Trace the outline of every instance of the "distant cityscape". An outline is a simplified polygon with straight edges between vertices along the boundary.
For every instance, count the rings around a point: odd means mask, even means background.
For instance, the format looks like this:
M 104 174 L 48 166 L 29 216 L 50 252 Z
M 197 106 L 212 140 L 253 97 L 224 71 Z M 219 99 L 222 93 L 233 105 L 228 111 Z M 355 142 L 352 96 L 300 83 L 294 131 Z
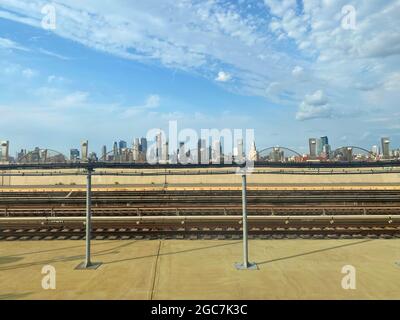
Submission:
M 147 138 L 135 138 L 130 148 L 126 141 L 114 142 L 113 147 L 109 150 L 106 145 L 103 146 L 99 155 L 95 152 L 90 152 L 88 140 L 81 141 L 80 149 L 72 148 L 68 156 L 51 149 L 45 149 L 37 147 L 32 151 L 21 150 L 13 157 L 9 155 L 10 141 L 0 141 L 0 162 L 5 163 L 53 163 L 76 162 L 119 162 L 142 163 L 190 163 L 195 164 L 244 162 L 245 160 L 271 162 L 341 162 L 364 161 L 381 161 L 400 160 L 400 148 L 391 149 L 390 138 L 386 137 L 381 138 L 380 144 L 374 145 L 369 150 L 355 146 L 345 146 L 335 149 L 331 147 L 328 137 L 312 138 L 308 139 L 308 153 L 302 154 L 289 148 L 279 146 L 258 150 L 254 141 L 246 155 L 243 139 L 237 139 L 230 151 L 224 150 L 222 139 L 209 141 L 205 139 L 199 139 L 196 147 L 191 149 L 184 142 L 180 142 L 177 150 L 171 150 L 168 140 L 163 141 L 161 134 L 158 134 L 149 149 Z

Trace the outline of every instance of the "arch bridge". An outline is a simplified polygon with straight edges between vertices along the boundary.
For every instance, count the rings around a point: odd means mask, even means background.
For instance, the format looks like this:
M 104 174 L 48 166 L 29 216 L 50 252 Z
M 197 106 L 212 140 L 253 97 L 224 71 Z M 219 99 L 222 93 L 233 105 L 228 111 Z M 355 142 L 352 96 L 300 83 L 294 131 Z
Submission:
M 351 155 L 352 158 L 355 153 L 359 154 L 360 150 L 361 152 L 361 154 L 366 154 L 368 158 L 374 158 L 378 155 L 375 154 L 371 151 L 361 147 L 355 146 L 345 146 L 338 148 L 332 152 L 334 157 L 335 158 L 339 156 L 346 157 L 346 155 Z M 357 151 L 359 152 L 354 152 Z
M 22 163 L 65 163 L 69 160 L 68 159 L 64 154 L 58 151 L 51 149 L 46 149 L 36 148 L 36 149 L 29 152 L 20 158 L 17 159 L 17 162 Z
M 270 158 L 271 152 L 276 151 L 280 152 L 281 151 L 285 152 L 289 152 L 289 154 L 294 155 L 300 158 L 302 158 L 302 154 L 290 148 L 279 146 L 274 146 L 266 148 L 265 148 L 261 150 L 258 152 L 259 156 L 259 161 L 266 161 L 271 160 Z M 271 159 L 274 160 L 281 161 L 284 159 Z

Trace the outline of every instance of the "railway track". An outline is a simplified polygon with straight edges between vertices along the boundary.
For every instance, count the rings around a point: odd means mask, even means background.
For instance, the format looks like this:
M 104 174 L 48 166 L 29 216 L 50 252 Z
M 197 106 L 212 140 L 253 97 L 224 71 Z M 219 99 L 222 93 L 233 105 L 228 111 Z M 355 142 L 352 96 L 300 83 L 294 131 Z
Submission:
M 396 190 L 337 190 L 333 191 L 321 190 L 250 190 L 247 195 L 249 222 L 249 236 L 258 238 L 311 237 L 398 237 L 400 233 L 400 192 Z M 241 238 L 241 192 L 233 190 L 159 191 L 99 191 L 92 194 L 93 238 L 189 238 Z M 85 193 L 81 191 L 59 192 L 34 192 L 0 193 L 0 240 L 27 239 L 80 239 L 84 238 Z
M 361 217 L 357 215 L 351 216 L 248 216 L 249 236 L 253 238 L 355 238 L 400 238 L 400 216 L 393 216 L 385 215 Z M 206 238 L 229 239 L 240 239 L 242 231 L 241 226 L 241 217 L 235 216 L 209 216 L 156 217 L 93 217 L 92 224 L 92 234 L 94 239 L 146 239 L 163 238 L 192 239 Z M 0 226 L 0 240 L 20 240 L 83 239 L 85 230 L 85 217 L 29 217 L 27 218 L 2 218 Z
M 307 215 L 311 216 L 342 215 L 358 215 L 362 216 L 375 215 L 400 215 L 400 206 L 394 205 L 376 206 L 355 204 L 351 206 L 347 205 L 338 205 L 334 206 L 318 205 L 311 206 L 307 205 L 288 205 L 284 206 L 264 205 L 251 205 L 247 205 L 247 211 L 249 215 L 260 216 L 294 216 Z M 124 206 L 92 206 L 92 212 L 93 216 L 155 216 L 205 216 L 222 215 L 220 216 L 234 215 L 238 216 L 242 214 L 242 207 L 239 205 L 208 205 L 204 206 L 194 205 L 168 206 L 155 205 L 143 206 L 126 205 Z M 84 216 L 86 213 L 86 209 L 83 205 L 78 207 L 72 206 L 20 206 L 0 207 L 0 217 L 66 217 L 70 216 L 75 217 Z

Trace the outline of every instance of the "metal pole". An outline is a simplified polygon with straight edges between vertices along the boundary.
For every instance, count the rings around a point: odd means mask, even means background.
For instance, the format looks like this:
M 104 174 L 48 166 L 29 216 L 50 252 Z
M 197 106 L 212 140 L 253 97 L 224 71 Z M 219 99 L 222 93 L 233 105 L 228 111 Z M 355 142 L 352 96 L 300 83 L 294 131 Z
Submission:
M 244 268 L 248 269 L 248 237 L 247 222 L 246 193 L 246 176 L 244 173 L 242 176 L 242 203 L 243 219 L 242 224 L 243 222 L 243 264 Z
M 256 264 L 254 263 L 250 263 L 248 259 L 248 238 L 247 215 L 247 188 L 246 173 L 242 173 L 242 219 L 243 241 L 243 263 L 236 263 L 235 266 L 238 270 L 257 270 L 258 268 Z
M 88 166 L 87 172 L 86 195 L 86 248 L 85 261 L 79 264 L 75 269 L 97 269 L 102 263 L 93 263 L 91 260 L 91 181 L 92 173 L 93 169 Z
M 90 250 L 91 240 L 91 169 L 88 169 L 87 178 L 86 202 L 86 250 L 85 267 L 87 268 L 91 266 Z

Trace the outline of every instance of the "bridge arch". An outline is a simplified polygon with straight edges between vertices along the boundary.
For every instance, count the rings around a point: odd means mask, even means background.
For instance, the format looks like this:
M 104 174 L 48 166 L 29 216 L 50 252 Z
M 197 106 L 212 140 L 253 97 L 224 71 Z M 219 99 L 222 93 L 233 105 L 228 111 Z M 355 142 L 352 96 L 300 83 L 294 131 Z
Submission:
M 62 153 L 56 150 L 50 149 L 44 149 L 38 148 L 36 149 L 31 151 L 27 153 L 22 157 L 16 160 L 20 163 L 28 163 L 33 162 L 38 163 L 36 162 L 43 163 L 63 163 L 67 162 L 67 157 Z
M 334 154 L 342 152 L 343 150 L 351 148 L 353 150 L 360 150 L 370 155 L 376 155 L 373 152 L 364 148 L 356 146 L 344 146 L 339 148 L 338 147 L 335 151 L 334 149 Z
M 285 151 L 288 151 L 294 154 L 299 157 L 302 157 L 302 154 L 290 148 L 279 146 L 273 146 L 271 147 L 270 147 L 262 149 L 259 151 L 259 155 L 260 159 L 265 158 L 270 155 L 269 154 L 268 151 L 271 151 L 277 149 Z

